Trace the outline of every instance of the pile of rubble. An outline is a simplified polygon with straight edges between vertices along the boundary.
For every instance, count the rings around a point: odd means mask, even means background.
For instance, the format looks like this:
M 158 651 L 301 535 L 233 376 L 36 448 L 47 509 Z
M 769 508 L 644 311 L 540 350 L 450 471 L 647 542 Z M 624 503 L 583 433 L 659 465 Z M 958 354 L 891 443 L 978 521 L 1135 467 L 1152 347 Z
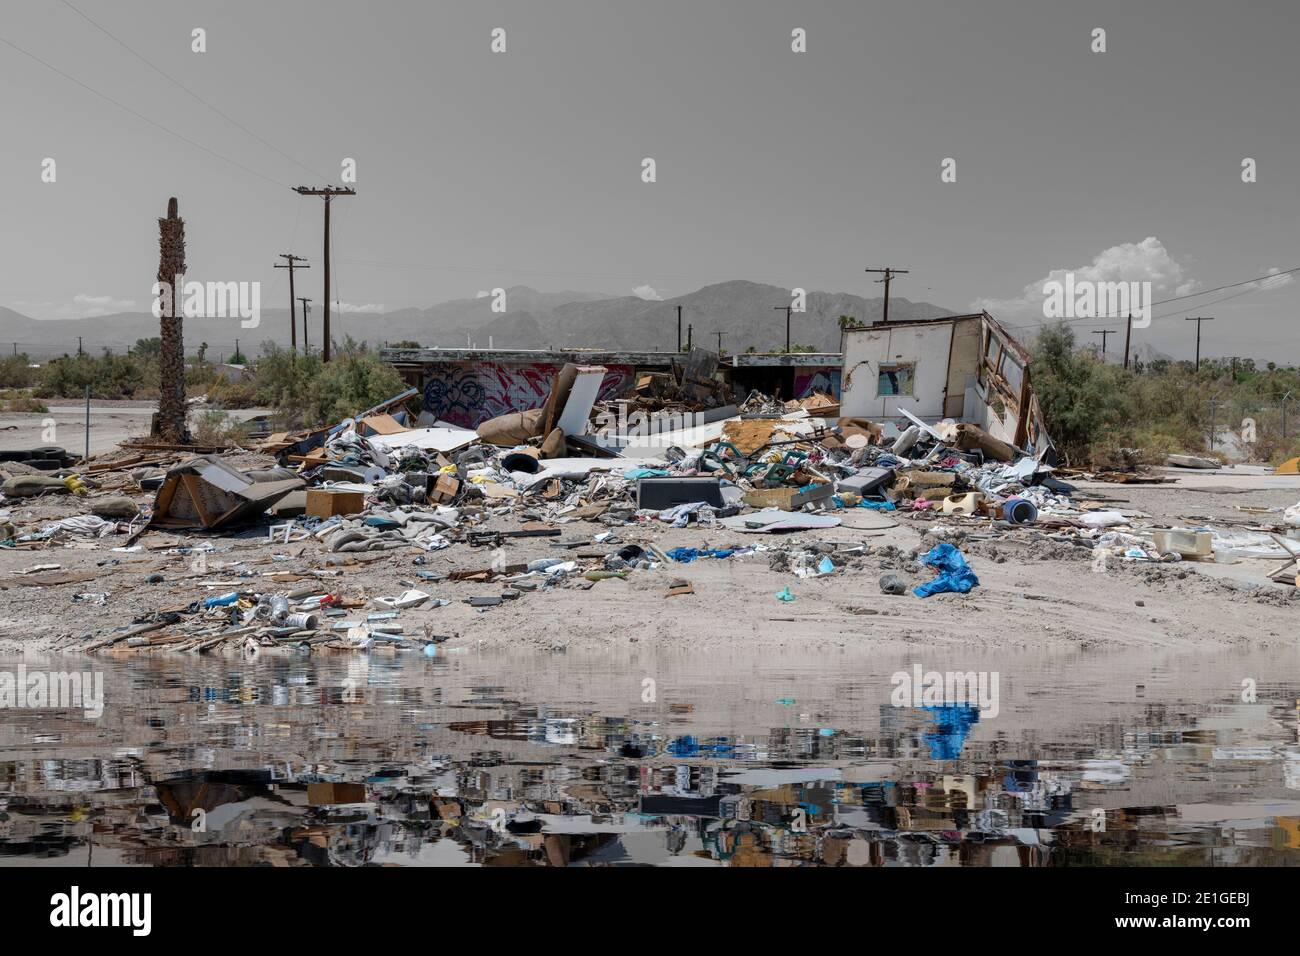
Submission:
M 492 587 L 463 601 L 482 610 L 562 587 L 589 588 L 601 580 L 665 571 L 665 596 L 693 593 L 692 584 L 673 575 L 679 565 L 760 555 L 768 567 L 801 578 L 840 574 L 860 566 L 870 544 L 823 544 L 781 532 L 883 528 L 915 523 L 923 544 L 899 568 L 934 575 L 915 588 L 891 571 L 877 582 L 884 595 L 966 593 L 980 582 L 960 548 L 1017 538 L 1048 554 L 1134 562 L 1212 560 L 1215 552 L 1260 549 L 1289 561 L 1273 578 L 1295 585 L 1300 543 L 1273 533 L 1153 527 L 1138 512 L 1113 510 L 1058 478 L 1046 455 L 1030 455 L 969 422 L 926 423 L 904 412 L 892 423 L 842 417 L 832 395 L 781 404 L 755 392 L 737 406 L 708 390 L 683 397 L 682 382 L 644 382 L 626 403 L 597 403 L 604 367 L 567 365 L 559 372 L 545 405 L 492 419 L 473 430 L 438 421 L 408 405 L 419 393 L 413 389 L 330 428 L 272 435 L 256 449 L 221 455 L 172 456 L 124 452 L 75 465 L 57 449 L 42 449 L 53 470 L 1 462 L 0 547 L 48 552 L 59 547 L 104 549 L 103 576 L 142 552 L 171 560 L 172 573 L 151 574 L 145 583 L 190 582 L 190 599 L 149 609 L 137 606 L 134 619 L 76 639 L 80 650 L 243 652 L 279 647 L 302 651 L 432 650 L 450 636 L 436 633 L 424 615 L 418 628 L 403 620 L 404 612 L 448 605 L 458 581 Z M 50 587 L 94 581 L 102 574 L 44 562 L 11 577 L 19 586 Z M 701 547 L 659 548 L 645 531 L 656 528 L 701 529 Z M 351 587 L 348 576 L 373 565 L 392 573 L 387 594 Z M 550 556 L 510 563 L 502 544 L 520 539 L 545 541 Z M 450 570 L 434 570 L 429 556 L 451 548 L 469 560 Z M 84 590 L 72 600 L 97 607 L 107 605 L 109 592 Z M 48 502 L 71 499 L 79 513 L 57 515 Z M 255 546 L 271 553 L 265 557 L 221 556 Z M 566 524 L 603 529 L 567 538 Z M 775 598 L 796 600 L 787 586 Z M 1299 510 L 1285 521 L 1300 526 Z

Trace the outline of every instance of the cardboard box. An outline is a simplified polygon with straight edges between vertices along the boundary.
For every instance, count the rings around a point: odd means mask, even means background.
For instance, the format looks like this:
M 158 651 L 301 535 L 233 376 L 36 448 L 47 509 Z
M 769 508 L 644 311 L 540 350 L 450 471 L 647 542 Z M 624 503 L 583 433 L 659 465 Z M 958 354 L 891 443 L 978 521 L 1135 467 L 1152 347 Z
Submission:
M 451 501 L 459 494 L 461 487 L 461 481 L 455 476 L 448 474 L 430 476 L 430 482 L 426 490 L 426 496 L 429 503 L 446 503 Z
M 306 514 L 317 517 L 326 518 L 338 515 L 350 515 L 362 512 L 365 507 L 365 497 L 362 492 L 312 488 L 307 491 Z
M 811 502 L 827 499 L 833 495 L 834 489 L 830 483 L 821 483 L 805 491 L 793 486 L 785 486 L 768 489 L 759 489 L 748 492 L 743 496 L 744 503 L 757 509 L 778 508 L 784 511 L 796 511 Z
M 364 784 L 354 783 L 308 783 L 307 788 L 308 802 L 310 806 L 321 806 L 362 803 L 366 802 L 366 792 Z

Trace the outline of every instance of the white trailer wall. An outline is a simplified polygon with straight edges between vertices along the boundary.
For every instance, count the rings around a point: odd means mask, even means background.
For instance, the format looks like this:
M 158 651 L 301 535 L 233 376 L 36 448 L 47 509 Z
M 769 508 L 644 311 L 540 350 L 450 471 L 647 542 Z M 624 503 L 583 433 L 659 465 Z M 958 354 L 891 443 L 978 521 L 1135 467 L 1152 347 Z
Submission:
M 944 401 L 949 375 L 949 355 L 953 332 L 953 323 L 918 324 L 904 323 L 847 330 L 844 334 L 844 374 L 841 384 L 841 416 L 863 417 L 875 420 L 897 418 L 900 407 L 921 418 L 938 420 L 944 417 Z M 882 394 L 880 388 L 880 368 L 908 364 L 913 366 L 911 394 Z

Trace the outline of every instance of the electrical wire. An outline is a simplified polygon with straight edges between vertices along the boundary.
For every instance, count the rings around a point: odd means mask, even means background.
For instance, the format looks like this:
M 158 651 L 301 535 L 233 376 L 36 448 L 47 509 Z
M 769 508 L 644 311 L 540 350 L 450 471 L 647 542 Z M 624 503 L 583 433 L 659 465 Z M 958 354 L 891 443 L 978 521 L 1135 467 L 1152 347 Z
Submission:
M 234 126 L 296 165 L 312 174 L 323 181 L 329 178 L 301 162 L 201 97 L 178 80 L 160 68 L 103 26 L 67 0 L 60 0 L 64 5 L 121 46 L 146 65 L 183 91 L 196 101 Z
M 291 188 L 287 184 L 274 179 L 181 134 L 148 117 L 101 91 L 97 90 L 0 35 L 0 42 L 122 110 L 176 138 L 256 177 L 279 187 Z

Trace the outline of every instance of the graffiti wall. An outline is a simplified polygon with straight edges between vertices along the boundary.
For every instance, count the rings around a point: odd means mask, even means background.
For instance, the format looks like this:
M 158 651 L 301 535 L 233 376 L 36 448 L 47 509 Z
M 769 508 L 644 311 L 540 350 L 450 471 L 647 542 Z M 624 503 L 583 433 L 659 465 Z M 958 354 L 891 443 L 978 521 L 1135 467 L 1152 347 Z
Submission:
M 438 418 L 462 427 L 473 428 L 485 421 L 502 414 L 539 407 L 545 403 L 554 379 L 563 365 L 556 363 L 543 363 L 526 365 L 482 362 L 433 365 L 425 367 L 423 385 L 424 407 Z M 603 381 L 599 398 L 605 400 L 626 394 L 636 382 L 632 365 L 606 365 L 607 373 Z
M 794 386 L 794 394 L 796 398 L 804 398 L 816 391 L 830 394 L 838 399 L 841 392 L 841 368 L 837 367 L 805 368 L 796 368 Z

